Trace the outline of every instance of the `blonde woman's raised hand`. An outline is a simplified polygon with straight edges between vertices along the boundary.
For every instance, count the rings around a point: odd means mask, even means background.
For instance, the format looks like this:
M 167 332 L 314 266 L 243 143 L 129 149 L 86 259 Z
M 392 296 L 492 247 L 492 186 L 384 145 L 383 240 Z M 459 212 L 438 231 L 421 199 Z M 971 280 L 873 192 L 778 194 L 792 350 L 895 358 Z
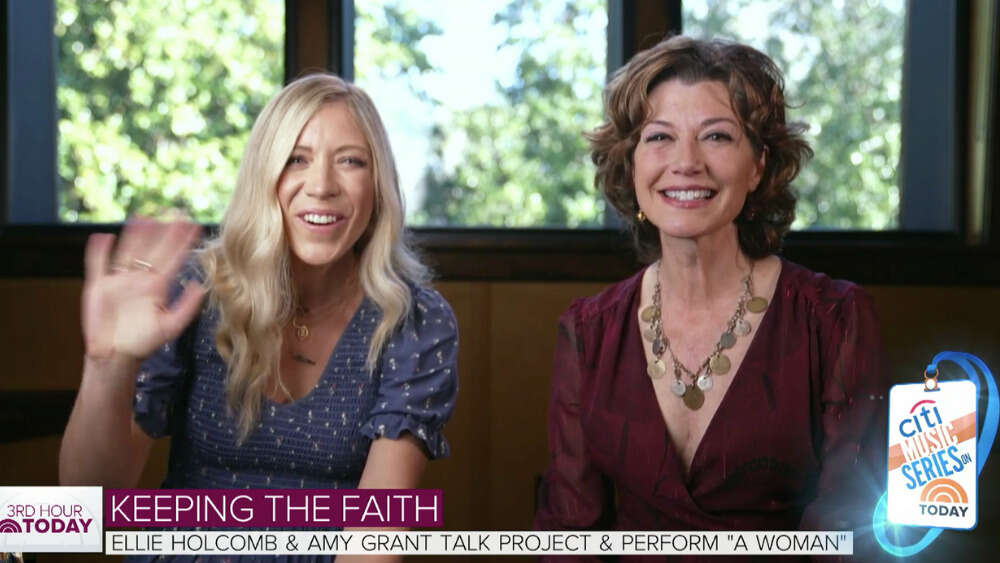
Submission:
M 173 304 L 168 306 L 168 290 L 200 234 L 200 226 L 188 221 L 158 222 L 150 219 L 136 218 L 124 225 L 117 247 L 114 234 L 93 234 L 88 241 L 85 256 L 85 280 L 82 298 L 82 325 L 87 358 L 101 360 L 119 358 L 145 359 L 161 346 L 178 336 L 197 314 L 206 292 L 203 286 L 195 281 L 187 284 L 181 295 Z

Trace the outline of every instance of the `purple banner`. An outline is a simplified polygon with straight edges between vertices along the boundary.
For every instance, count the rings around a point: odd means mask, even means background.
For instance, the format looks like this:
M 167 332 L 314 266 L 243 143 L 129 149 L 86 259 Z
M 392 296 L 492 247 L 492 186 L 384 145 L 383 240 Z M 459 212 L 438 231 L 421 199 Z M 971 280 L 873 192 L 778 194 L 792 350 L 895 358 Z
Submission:
M 442 527 L 442 490 L 402 489 L 329 490 L 325 489 L 104 489 L 104 526 L 110 528 L 144 528 L 167 527 L 190 528 L 295 528 L 373 527 Z

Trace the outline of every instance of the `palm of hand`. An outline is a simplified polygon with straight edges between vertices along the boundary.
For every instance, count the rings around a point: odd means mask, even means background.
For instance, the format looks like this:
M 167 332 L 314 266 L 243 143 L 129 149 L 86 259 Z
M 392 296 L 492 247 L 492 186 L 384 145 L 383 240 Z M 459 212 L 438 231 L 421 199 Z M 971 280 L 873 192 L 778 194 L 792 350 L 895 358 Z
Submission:
M 116 259 L 110 260 L 114 235 L 93 235 L 89 241 L 86 254 L 86 278 L 82 299 L 82 323 L 87 356 L 103 358 L 119 355 L 139 359 L 146 358 L 162 345 L 178 336 L 197 313 L 205 289 L 198 283 L 190 283 L 171 307 L 167 308 L 168 288 L 197 238 L 199 227 L 190 223 L 178 222 L 164 224 L 138 220 L 126 225 L 115 253 Z M 127 258 L 138 255 L 148 257 L 141 260 Z

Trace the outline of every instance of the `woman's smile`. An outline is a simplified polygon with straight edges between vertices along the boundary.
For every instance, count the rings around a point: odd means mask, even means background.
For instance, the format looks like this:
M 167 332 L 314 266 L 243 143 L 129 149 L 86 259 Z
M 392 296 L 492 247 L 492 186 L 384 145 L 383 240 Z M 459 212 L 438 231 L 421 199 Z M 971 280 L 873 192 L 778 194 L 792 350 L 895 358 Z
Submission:
M 684 209 L 690 209 L 702 207 L 708 204 L 708 202 L 716 196 L 717 190 L 703 186 L 695 185 L 689 186 L 673 186 L 659 190 L 657 192 L 668 205 Z

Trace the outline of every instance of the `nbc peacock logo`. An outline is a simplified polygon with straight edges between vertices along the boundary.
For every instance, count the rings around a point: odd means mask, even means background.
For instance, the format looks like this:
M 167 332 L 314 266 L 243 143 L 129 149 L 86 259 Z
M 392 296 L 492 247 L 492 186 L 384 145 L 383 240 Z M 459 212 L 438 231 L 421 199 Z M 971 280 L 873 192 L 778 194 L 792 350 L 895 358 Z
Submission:
M 969 507 L 968 495 L 962 486 L 952 479 L 944 478 L 939 478 L 931 481 L 925 485 L 920 494 L 920 507 L 922 515 L 953 517 L 959 518 L 964 517 Z
M 11 519 L 4 519 L 0 521 L 0 533 L 23 533 L 20 524 L 16 521 Z

